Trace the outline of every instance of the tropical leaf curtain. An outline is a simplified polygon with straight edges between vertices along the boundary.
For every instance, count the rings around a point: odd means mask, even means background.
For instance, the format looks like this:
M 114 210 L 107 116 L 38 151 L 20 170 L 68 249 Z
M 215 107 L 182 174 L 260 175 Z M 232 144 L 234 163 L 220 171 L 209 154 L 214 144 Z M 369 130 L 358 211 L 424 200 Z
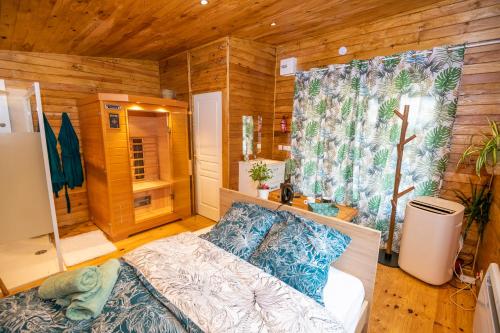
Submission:
M 410 105 L 410 112 L 407 136 L 416 135 L 416 139 L 405 146 L 400 191 L 414 184 L 417 190 L 399 200 L 394 249 L 399 249 L 399 234 L 406 204 L 411 198 L 421 195 L 437 195 L 447 163 L 450 139 L 457 106 L 458 89 L 463 63 L 464 47 L 437 47 L 426 52 L 410 52 L 363 61 L 354 61 L 346 65 L 334 65 L 296 74 L 292 128 L 292 157 L 295 167 L 292 182 L 307 196 L 319 196 L 359 208 L 359 214 L 354 222 L 382 231 L 383 243 L 387 238 L 397 155 L 396 146 L 399 140 L 401 121 L 394 113 L 394 109 L 403 110 L 404 105 Z

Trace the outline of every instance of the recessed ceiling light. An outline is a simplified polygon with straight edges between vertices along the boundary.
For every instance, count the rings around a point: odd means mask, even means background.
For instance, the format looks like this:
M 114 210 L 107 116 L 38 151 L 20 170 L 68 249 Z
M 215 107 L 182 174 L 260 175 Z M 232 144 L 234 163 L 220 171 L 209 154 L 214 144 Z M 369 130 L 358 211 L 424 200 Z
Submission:
M 272 22 L 270 25 L 274 27 L 275 25 L 276 27 L 276 22 Z
M 200 3 L 202 5 L 207 5 L 208 4 L 208 0 L 201 0 Z

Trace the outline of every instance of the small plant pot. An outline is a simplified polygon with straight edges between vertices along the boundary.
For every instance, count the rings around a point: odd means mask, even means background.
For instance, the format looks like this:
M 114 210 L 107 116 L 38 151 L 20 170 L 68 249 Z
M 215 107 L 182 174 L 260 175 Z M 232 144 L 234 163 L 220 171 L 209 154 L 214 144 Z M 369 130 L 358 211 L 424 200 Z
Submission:
M 261 199 L 267 200 L 269 196 L 269 189 L 258 189 L 258 197 Z

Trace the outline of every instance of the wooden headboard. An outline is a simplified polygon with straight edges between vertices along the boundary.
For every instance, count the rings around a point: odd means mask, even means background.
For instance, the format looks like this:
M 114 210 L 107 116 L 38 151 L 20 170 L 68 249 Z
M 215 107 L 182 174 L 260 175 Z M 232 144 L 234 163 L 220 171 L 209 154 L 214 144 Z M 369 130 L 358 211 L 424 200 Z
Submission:
M 289 211 L 301 216 L 332 227 L 348 235 L 352 238 L 351 244 L 334 265 L 338 269 L 357 277 L 362 281 L 365 291 L 365 298 L 371 307 L 373 296 L 377 266 L 381 234 L 379 231 L 364 227 L 335 218 L 321 215 L 275 202 L 261 199 L 243 194 L 238 192 L 222 188 L 220 190 L 220 216 L 223 216 L 235 201 L 253 203 L 269 209 L 276 209 Z

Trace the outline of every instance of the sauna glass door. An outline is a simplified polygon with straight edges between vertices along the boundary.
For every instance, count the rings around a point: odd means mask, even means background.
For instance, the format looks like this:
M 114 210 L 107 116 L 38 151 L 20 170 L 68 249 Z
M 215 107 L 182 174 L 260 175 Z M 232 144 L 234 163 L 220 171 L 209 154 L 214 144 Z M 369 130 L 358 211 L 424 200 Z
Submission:
M 132 176 L 135 218 L 136 223 L 147 222 L 173 213 L 172 190 L 172 173 L 171 142 L 169 126 L 169 114 L 165 112 L 138 110 L 127 110 L 128 118 L 128 127 L 130 159 L 130 171 Z

